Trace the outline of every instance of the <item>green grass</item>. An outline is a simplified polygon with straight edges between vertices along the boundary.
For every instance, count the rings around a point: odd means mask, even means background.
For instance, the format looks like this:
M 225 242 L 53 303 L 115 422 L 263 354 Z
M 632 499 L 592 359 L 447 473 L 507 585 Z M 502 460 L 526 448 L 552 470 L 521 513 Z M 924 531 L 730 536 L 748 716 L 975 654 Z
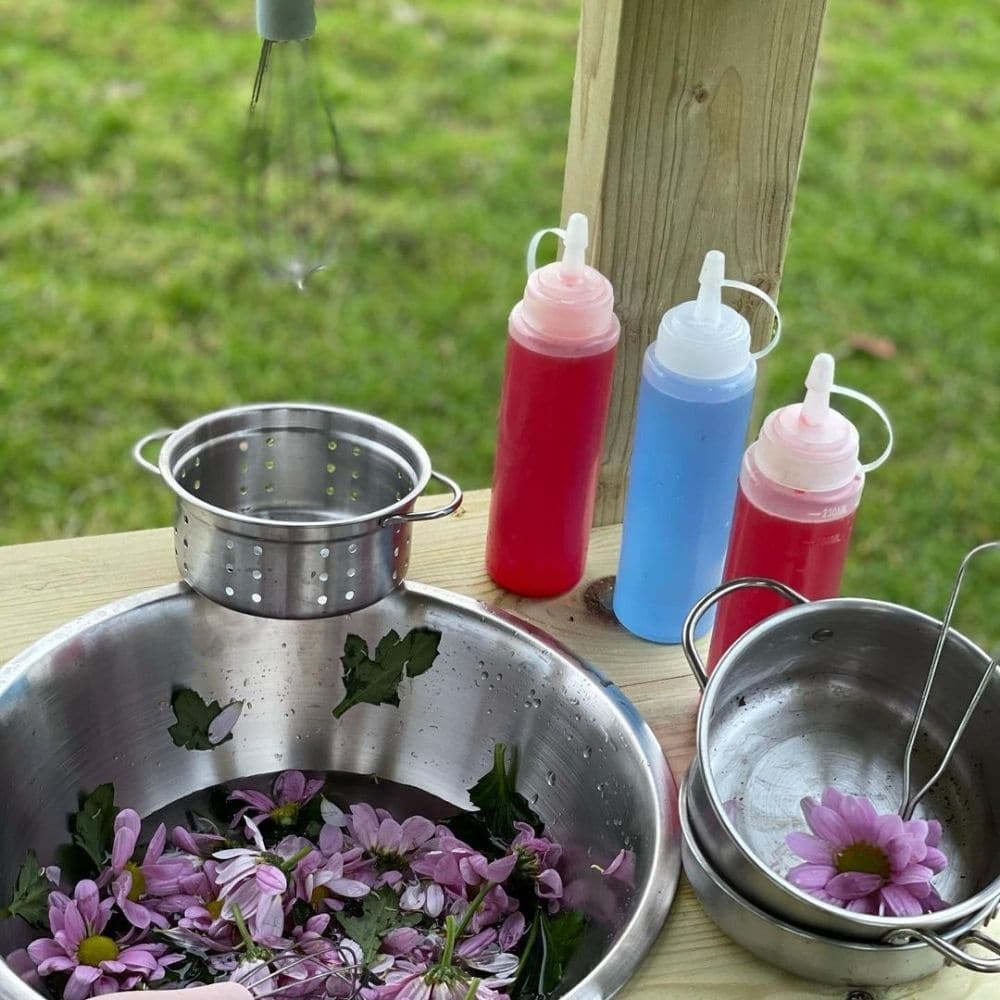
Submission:
M 362 178 L 343 198 L 341 260 L 305 296 L 264 282 L 248 260 L 235 219 L 236 156 L 257 53 L 249 0 L 130 4 L 112 0 L 0 0 L 0 413 L 5 421 L 0 439 L 0 542 L 163 525 L 171 514 L 166 493 L 129 463 L 128 448 L 145 431 L 241 401 L 289 398 L 334 401 L 375 411 L 414 430 L 442 468 L 476 487 L 489 481 L 506 314 L 523 287 L 522 251 L 532 230 L 557 221 L 575 45 L 576 0 L 519 0 L 502 4 L 435 0 L 319 5 L 329 78 L 348 146 Z M 977 0 L 831 0 L 782 293 L 788 341 L 768 362 L 767 406 L 795 398 L 812 352 L 829 348 L 840 360 L 839 380 L 877 395 L 895 418 L 898 452 L 868 483 L 845 589 L 941 612 L 954 569 L 965 548 L 998 532 L 1000 338 L 992 300 L 1000 275 L 995 238 L 1000 197 L 995 125 L 1000 107 L 994 72 L 1000 25 Z M 976 572 L 960 622 L 989 641 L 997 573 Z M 890 338 L 899 354 L 886 362 L 851 350 L 849 338 L 858 331 Z M 874 452 L 876 426 L 856 411 Z

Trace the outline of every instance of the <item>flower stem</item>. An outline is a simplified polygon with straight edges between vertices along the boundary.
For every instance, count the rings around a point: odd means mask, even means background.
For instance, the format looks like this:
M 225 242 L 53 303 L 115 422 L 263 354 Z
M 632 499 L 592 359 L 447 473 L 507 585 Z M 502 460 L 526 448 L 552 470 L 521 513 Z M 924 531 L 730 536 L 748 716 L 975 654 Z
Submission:
M 441 959 L 437 964 L 439 968 L 449 968 L 452 964 L 454 951 L 456 944 L 489 893 L 498 883 L 486 882 L 481 888 L 474 899 L 470 903 L 463 915 L 461 921 L 457 922 L 453 916 L 449 915 L 445 920 L 446 940 Z
M 286 874 L 291 872 L 300 861 L 316 849 L 311 845 L 303 848 L 286 861 L 283 861 L 280 867 Z
M 470 983 L 467 991 L 463 1000 L 476 1000 L 476 996 L 478 989 L 482 982 L 481 978 L 475 978 Z
M 243 943 L 245 947 L 252 948 L 255 943 L 250 934 L 242 914 L 239 906 L 235 904 L 231 904 L 231 909 L 234 923 L 235 923 Z

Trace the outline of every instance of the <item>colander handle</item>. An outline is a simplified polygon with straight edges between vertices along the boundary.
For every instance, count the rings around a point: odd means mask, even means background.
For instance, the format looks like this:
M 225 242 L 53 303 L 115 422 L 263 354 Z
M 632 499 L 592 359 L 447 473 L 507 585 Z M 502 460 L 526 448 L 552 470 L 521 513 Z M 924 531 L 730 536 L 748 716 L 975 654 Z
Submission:
M 451 515 L 459 508 L 463 500 L 463 491 L 456 481 L 442 473 L 432 470 L 430 474 L 432 478 L 442 483 L 452 492 L 452 498 L 443 506 L 429 511 L 417 512 L 411 512 L 388 516 L 381 521 L 381 526 L 386 526 L 439 519 Z
M 143 452 L 147 445 L 155 441 L 164 440 L 173 433 L 173 429 L 159 429 L 144 436 L 133 446 L 132 453 L 133 458 L 138 465 L 152 474 L 159 475 L 159 467 L 144 457 Z
M 768 578 L 758 577 L 743 577 L 724 583 L 711 591 L 696 603 L 685 619 L 682 636 L 682 646 L 689 665 L 700 687 L 704 690 L 709 680 L 707 671 L 695 645 L 695 631 L 697 624 L 710 607 L 723 597 L 740 590 L 755 587 L 765 588 L 774 591 L 794 604 L 808 603 L 808 599 L 783 583 Z
M 943 955 L 952 963 L 967 970 L 980 973 L 1000 973 L 1000 942 L 980 930 L 976 929 L 964 933 L 954 942 L 950 942 L 934 932 L 920 929 L 901 929 L 890 934 L 885 939 L 888 944 L 903 945 L 917 940 L 928 945 Z M 964 947 L 975 943 L 999 957 L 987 958 L 971 954 Z

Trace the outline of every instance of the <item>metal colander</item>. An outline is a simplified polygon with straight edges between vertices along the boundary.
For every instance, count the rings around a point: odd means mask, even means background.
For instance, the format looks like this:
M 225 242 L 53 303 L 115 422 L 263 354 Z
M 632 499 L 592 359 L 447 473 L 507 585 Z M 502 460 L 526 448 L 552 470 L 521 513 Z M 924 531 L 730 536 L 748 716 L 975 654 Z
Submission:
M 138 464 L 161 476 L 176 495 L 175 554 L 182 577 L 204 596 L 235 610 L 272 618 L 319 618 L 361 609 L 388 595 L 404 579 L 409 560 L 411 522 L 448 516 L 459 507 L 463 493 L 453 480 L 432 470 L 427 452 L 413 436 L 385 420 L 356 411 L 312 404 L 281 403 L 245 406 L 206 415 L 176 430 L 158 430 L 138 441 L 133 452 Z M 414 513 L 412 508 L 432 477 L 451 490 L 449 502 L 431 511 Z M 141 454 L 148 443 L 165 438 L 156 466 Z

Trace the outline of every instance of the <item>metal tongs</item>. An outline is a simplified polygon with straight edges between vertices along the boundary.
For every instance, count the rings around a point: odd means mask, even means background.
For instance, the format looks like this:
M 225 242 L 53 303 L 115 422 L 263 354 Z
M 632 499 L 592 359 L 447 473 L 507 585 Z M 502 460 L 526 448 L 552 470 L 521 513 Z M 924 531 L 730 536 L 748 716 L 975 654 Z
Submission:
M 992 659 L 950 742 L 936 771 L 918 792 L 911 795 L 911 769 L 913 752 L 940 661 L 945 643 L 950 633 L 950 626 L 963 580 L 969 563 L 978 554 L 989 549 L 1000 549 L 1000 541 L 991 541 L 978 546 L 966 554 L 959 568 L 948 604 L 919 705 L 910 733 L 905 752 L 903 764 L 903 788 L 900 815 L 905 820 L 909 820 L 918 804 L 944 773 L 967 726 L 994 676 L 997 659 Z

